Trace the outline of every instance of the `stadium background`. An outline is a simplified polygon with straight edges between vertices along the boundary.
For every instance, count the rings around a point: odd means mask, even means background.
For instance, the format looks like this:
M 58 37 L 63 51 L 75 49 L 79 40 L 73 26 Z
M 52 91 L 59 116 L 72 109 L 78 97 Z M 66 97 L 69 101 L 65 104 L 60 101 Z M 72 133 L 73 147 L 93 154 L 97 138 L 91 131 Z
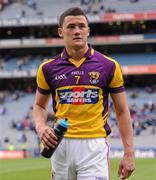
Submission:
M 70 7 L 78 6 L 84 9 L 88 16 L 90 22 L 91 32 L 89 39 L 94 48 L 107 55 L 115 59 L 121 64 L 124 75 L 125 84 L 127 91 L 129 105 L 133 121 L 135 146 L 135 155 L 139 158 L 156 158 L 156 63 L 156 5 L 155 0 L 66 0 L 62 1 L 52 0 L 1 0 L 0 3 L 0 165 L 3 159 L 10 158 L 23 158 L 23 154 L 21 150 L 27 150 L 27 157 L 38 157 L 40 145 L 38 138 L 34 130 L 31 114 L 34 98 L 36 86 L 35 76 L 38 67 L 41 62 L 52 57 L 54 55 L 61 52 L 63 48 L 63 41 L 57 36 L 57 26 L 58 16 L 66 9 Z M 113 109 L 112 104 L 110 104 L 111 109 L 110 116 L 108 121 L 112 129 L 112 133 L 109 138 L 111 149 L 111 157 L 121 157 L 122 153 L 122 147 Z

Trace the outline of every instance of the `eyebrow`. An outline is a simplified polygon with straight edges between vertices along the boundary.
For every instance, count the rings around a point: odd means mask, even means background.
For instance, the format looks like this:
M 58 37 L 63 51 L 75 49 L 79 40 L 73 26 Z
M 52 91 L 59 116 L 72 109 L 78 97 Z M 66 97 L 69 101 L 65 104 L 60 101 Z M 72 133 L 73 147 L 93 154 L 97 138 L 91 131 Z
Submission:
M 84 23 L 83 22 L 79 23 L 70 23 L 66 26 L 72 26 L 79 25 L 83 25 L 88 26 Z

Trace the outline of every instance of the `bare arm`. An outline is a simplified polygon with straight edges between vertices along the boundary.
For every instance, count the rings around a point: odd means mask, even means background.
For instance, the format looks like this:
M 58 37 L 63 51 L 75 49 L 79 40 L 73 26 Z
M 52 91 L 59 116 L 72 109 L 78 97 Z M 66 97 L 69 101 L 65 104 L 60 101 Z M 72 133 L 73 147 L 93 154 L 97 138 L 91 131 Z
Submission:
M 133 134 L 132 123 L 129 110 L 125 92 L 123 92 L 121 93 L 111 94 L 111 95 L 115 109 L 116 114 L 117 118 L 118 125 L 120 133 L 124 148 L 124 156 L 120 163 L 118 173 L 121 179 L 125 179 L 131 175 L 131 174 L 134 170 L 134 155 L 133 138 Z
M 49 147 L 53 147 L 57 144 L 55 134 L 54 136 L 53 129 L 47 125 L 47 120 L 48 112 L 47 110 L 50 97 L 49 95 L 43 95 L 37 91 L 36 93 L 35 102 L 33 108 L 33 118 L 35 125 L 36 130 L 38 135 L 39 135 L 40 139 L 45 147 L 48 149 Z

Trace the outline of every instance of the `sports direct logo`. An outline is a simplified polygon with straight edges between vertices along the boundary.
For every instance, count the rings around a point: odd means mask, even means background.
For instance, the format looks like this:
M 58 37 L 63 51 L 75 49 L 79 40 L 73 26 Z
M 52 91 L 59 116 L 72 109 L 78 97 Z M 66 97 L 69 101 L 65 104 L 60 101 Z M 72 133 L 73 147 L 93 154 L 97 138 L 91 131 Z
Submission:
M 97 89 L 86 88 L 80 87 L 74 87 L 71 89 L 58 90 L 58 95 L 60 99 L 60 104 L 73 104 L 77 105 L 86 104 L 96 104 L 98 102 L 99 98 L 99 90 Z

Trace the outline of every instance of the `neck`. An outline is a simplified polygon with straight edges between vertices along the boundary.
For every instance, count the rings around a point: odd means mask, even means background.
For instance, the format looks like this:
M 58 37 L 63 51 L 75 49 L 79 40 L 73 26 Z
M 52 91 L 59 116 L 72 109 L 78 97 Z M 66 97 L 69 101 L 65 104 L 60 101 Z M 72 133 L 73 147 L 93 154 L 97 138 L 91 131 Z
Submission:
M 67 52 L 71 58 L 77 61 L 81 60 L 84 56 L 84 55 L 87 51 L 89 47 L 88 48 L 88 44 L 83 48 L 81 48 L 77 49 L 79 48 L 74 48 L 66 47 Z

